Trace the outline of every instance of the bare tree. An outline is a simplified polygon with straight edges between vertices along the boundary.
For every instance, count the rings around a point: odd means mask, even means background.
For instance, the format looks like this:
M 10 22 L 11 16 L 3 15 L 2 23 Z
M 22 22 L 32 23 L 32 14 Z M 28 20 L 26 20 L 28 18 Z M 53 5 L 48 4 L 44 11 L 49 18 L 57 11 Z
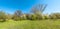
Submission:
M 12 19 L 16 20 L 20 20 L 20 15 L 21 17 L 22 13 L 20 10 L 19 10 L 15 11 L 15 12 L 12 18 Z
M 21 10 L 17 10 L 15 13 L 16 16 L 21 16 L 22 14 Z
M 37 13 L 43 13 L 43 12 L 47 6 L 48 5 L 41 4 L 37 4 L 39 5 L 34 6 L 31 11 L 31 12 L 36 14 Z
M 31 11 L 34 15 L 32 16 L 34 16 L 33 20 L 38 19 L 39 20 L 43 19 L 43 15 L 42 14 L 43 12 L 47 6 L 48 5 L 41 4 L 39 4 L 37 5 L 33 7 L 32 7 Z

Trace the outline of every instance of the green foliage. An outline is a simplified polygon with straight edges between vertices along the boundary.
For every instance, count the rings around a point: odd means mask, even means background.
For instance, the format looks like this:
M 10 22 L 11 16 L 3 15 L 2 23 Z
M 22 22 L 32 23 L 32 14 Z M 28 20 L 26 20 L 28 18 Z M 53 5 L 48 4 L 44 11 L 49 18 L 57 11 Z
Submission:
M 50 19 L 49 15 L 47 14 L 43 16 L 45 20 Z
M 49 15 L 50 19 L 57 19 L 56 15 L 54 13 Z
M 60 19 L 60 13 L 53 13 L 54 17 L 56 17 L 56 19 Z
M 16 21 L 21 19 L 19 18 L 21 17 L 19 17 L 15 15 L 13 15 L 12 19 Z
M 30 20 L 36 20 L 36 18 L 37 16 L 33 14 L 32 14 L 30 18 L 32 19 Z
M 21 10 L 16 10 L 14 14 L 13 15 L 4 13 L 3 11 L 0 11 L 0 20 L 3 21 L 1 20 L 5 21 L 11 19 L 16 20 L 14 21 L 26 20 L 42 20 L 51 19 L 55 19 L 53 20 L 58 19 L 60 19 L 60 13 L 53 13 L 49 15 L 45 14 L 43 14 L 43 12 L 45 9 L 47 5 L 40 4 L 35 6 L 31 9 L 31 11 L 32 13 L 27 14 L 23 14 Z
M 22 18 L 21 19 L 22 12 L 19 10 L 17 10 L 14 14 L 12 18 L 12 19 L 18 21 L 16 20 L 21 20 Z
M 42 14 L 45 9 L 47 5 L 40 4 L 35 6 L 31 9 L 31 12 L 35 15 L 31 15 L 31 19 L 34 20 L 40 20 L 44 19 L 44 18 Z
M 11 14 L 7 14 L 7 16 L 6 14 L 7 20 L 12 19 L 12 15 Z
M 5 13 L 2 11 L 0 11 L 0 20 L 2 21 L 6 21 L 7 18 Z
M 33 14 L 29 14 L 31 15 L 26 15 L 26 18 L 29 20 L 42 20 L 43 18 L 43 16 L 41 15 Z
M 37 19 L 39 20 L 43 20 L 43 15 L 41 14 L 37 14 Z

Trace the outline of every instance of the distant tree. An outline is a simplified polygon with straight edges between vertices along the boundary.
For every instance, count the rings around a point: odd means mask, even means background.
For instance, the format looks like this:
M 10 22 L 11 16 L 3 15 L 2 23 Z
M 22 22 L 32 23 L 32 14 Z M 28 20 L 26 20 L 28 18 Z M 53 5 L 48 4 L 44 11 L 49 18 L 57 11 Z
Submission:
M 56 13 L 54 14 L 58 20 L 59 18 L 60 20 L 60 13 Z
M 11 14 L 7 14 L 7 16 L 6 14 L 7 20 L 12 19 L 12 15 Z
M 57 18 L 55 14 L 53 13 L 49 15 L 50 19 L 56 19 Z
M 37 5 L 33 7 L 32 6 L 31 12 L 35 14 L 38 14 L 43 13 L 43 12 L 47 6 L 47 5 L 40 4 L 38 5 Z
M 16 10 L 12 18 L 12 19 L 17 20 L 21 20 L 21 16 L 22 14 L 21 10 L 17 10 L 17 12 Z
M 7 17 L 6 18 L 6 13 L 2 11 L 0 11 L 0 21 L 3 21 L 1 22 L 6 21 Z
M 49 15 L 48 14 L 44 14 L 44 19 L 47 20 L 45 19 L 50 19 Z
M 26 18 L 29 20 L 36 20 L 36 15 L 34 14 L 26 14 Z
M 30 16 L 30 20 L 36 20 L 36 16 L 37 17 L 35 14 L 31 14 Z
M 56 19 L 60 19 L 60 13 L 54 13 L 50 14 L 51 18 Z
M 25 14 L 26 21 L 27 20 L 31 20 L 30 17 L 31 19 L 30 14 Z
M 39 4 L 37 5 L 33 7 L 32 6 L 31 12 L 36 15 L 36 18 L 40 20 L 43 19 L 42 12 L 43 14 L 43 12 L 47 6 L 48 5 Z
M 21 10 L 17 10 L 14 14 L 20 17 L 22 14 Z

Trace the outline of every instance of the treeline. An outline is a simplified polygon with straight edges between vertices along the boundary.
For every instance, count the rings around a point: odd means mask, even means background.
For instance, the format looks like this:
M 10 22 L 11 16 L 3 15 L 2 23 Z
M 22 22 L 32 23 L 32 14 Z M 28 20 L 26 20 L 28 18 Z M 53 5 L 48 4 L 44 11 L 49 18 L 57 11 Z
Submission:
M 5 12 L 1 11 L 0 12 L 0 21 L 2 21 L 3 22 L 11 19 L 12 20 L 18 21 L 25 20 L 45 20 L 49 19 L 53 20 L 54 19 L 55 20 L 60 19 L 60 13 L 55 13 L 47 14 L 43 14 L 43 12 L 47 6 L 47 5 L 46 5 L 41 4 L 37 5 L 33 7 L 32 8 L 30 12 L 32 13 L 29 13 L 23 14 L 21 10 L 16 10 L 14 14 L 10 15 L 12 14 L 6 14 Z

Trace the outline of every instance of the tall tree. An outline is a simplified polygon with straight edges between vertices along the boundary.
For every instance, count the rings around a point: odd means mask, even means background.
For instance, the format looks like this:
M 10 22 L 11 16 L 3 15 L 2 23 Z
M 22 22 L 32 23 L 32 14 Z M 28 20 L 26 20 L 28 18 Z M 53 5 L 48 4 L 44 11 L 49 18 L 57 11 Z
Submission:
M 21 16 L 22 14 L 21 10 L 17 10 L 14 14 L 18 16 Z
M 8 20 L 12 18 L 12 15 L 10 14 L 8 14 L 6 15 Z
M 43 15 L 42 14 L 45 9 L 45 8 L 48 6 L 43 4 L 39 4 L 37 5 L 33 7 L 32 6 L 31 12 L 36 15 L 32 15 L 36 17 L 37 18 L 34 18 L 35 19 L 38 18 L 36 19 L 40 20 L 43 19 Z
M 12 18 L 12 19 L 16 20 L 20 20 L 22 14 L 21 10 L 16 10 Z
M 0 21 L 6 21 L 7 17 L 6 18 L 6 13 L 5 13 L 2 11 L 0 11 Z
M 39 4 L 35 6 L 31 9 L 31 12 L 35 14 L 39 13 L 43 13 L 43 12 L 47 6 L 48 5 Z

